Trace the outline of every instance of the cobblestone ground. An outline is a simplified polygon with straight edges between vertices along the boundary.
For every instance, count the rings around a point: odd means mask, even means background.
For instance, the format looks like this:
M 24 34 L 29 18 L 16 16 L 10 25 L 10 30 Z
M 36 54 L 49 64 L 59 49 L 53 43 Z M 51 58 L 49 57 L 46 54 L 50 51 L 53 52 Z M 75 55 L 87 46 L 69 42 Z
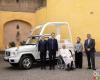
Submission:
M 92 79 L 93 70 L 89 70 L 85 69 L 87 68 L 87 60 L 85 56 L 83 59 L 84 63 L 83 64 L 83 69 L 77 69 L 73 71 L 66 71 L 57 69 L 55 70 L 49 70 L 47 67 L 47 70 L 42 70 L 38 67 L 33 67 L 32 69 L 28 70 L 19 70 L 15 68 L 12 68 L 7 62 L 3 61 L 2 56 L 0 56 L 0 80 L 92 80 L 91 77 Z M 97 71 L 100 67 L 100 57 L 96 57 L 96 65 Z

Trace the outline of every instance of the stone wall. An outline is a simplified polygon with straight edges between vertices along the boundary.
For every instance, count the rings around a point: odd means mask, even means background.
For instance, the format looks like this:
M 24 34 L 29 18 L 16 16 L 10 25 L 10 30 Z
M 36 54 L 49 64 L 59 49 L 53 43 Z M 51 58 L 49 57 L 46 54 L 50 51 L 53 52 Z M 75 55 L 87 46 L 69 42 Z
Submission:
M 38 9 L 42 7 L 46 6 L 46 0 L 0 0 L 0 10 L 3 11 L 18 11 L 19 12 L 21 11 L 24 12 L 22 11 L 27 12 L 34 12 Z

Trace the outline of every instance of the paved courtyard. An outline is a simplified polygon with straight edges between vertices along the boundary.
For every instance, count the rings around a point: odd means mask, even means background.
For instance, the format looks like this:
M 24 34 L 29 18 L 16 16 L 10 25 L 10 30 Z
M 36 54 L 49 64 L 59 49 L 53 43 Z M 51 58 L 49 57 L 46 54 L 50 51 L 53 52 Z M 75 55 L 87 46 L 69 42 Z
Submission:
M 77 69 L 73 71 L 68 71 L 70 72 L 66 71 L 57 69 L 55 70 L 49 70 L 47 66 L 47 70 L 42 70 L 38 67 L 40 66 L 36 67 L 36 66 L 29 70 L 21 70 L 14 68 L 11 67 L 8 62 L 3 61 L 2 56 L 0 56 L 0 80 L 92 80 L 92 78 L 93 70 L 89 70 L 85 69 L 87 68 L 87 60 L 85 56 L 83 59 L 84 63 L 83 64 L 83 69 L 81 70 L 82 69 Z M 100 67 L 100 57 L 97 56 L 96 59 L 96 68 L 99 69 Z

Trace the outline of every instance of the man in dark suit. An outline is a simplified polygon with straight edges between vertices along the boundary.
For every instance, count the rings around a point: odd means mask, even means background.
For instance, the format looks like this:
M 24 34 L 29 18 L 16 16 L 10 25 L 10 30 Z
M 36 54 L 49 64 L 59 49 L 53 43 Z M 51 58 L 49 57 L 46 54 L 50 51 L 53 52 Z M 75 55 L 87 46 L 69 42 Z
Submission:
M 41 69 L 46 69 L 46 56 L 47 46 L 47 42 L 44 38 L 44 36 L 42 36 L 38 44 L 38 50 L 40 53 L 41 66 Z
M 96 53 L 95 46 L 95 40 L 91 38 L 91 34 L 87 34 L 87 39 L 85 41 L 84 46 L 87 57 L 88 63 L 88 69 L 92 69 L 91 68 L 94 70 L 96 70 L 95 67 L 95 51 Z
M 56 38 L 55 40 L 55 33 L 51 33 L 51 37 L 52 38 L 48 39 L 48 45 L 49 57 L 49 62 L 50 70 L 53 69 L 55 69 L 55 63 L 56 53 L 58 50 L 58 43 Z

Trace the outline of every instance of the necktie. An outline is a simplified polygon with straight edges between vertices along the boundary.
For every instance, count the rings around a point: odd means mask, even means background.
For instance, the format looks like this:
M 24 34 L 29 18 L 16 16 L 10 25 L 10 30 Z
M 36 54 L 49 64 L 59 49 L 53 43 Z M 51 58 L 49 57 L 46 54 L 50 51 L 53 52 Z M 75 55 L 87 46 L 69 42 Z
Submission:
M 52 50 L 53 48 L 53 38 L 52 40 Z
M 90 43 L 90 39 L 88 39 L 88 46 Z

